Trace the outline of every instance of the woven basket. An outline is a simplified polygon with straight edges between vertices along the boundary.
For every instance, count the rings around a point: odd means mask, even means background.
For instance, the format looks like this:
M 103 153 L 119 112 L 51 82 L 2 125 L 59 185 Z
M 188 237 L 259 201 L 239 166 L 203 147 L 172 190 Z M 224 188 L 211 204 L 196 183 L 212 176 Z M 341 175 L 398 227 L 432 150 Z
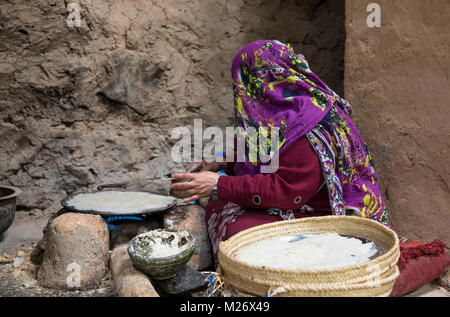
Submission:
M 389 296 L 399 272 L 396 265 L 400 255 L 398 238 L 395 232 L 375 221 L 359 217 L 343 216 L 327 216 L 306 218 L 297 220 L 276 222 L 247 229 L 220 243 L 218 255 L 221 273 L 226 287 L 233 289 L 238 296 L 250 295 L 257 296 L 262 296 L 274 291 L 273 296 Z M 242 248 L 262 240 L 284 236 L 313 233 L 328 233 L 330 232 L 358 237 L 373 241 L 385 252 L 371 261 L 343 268 L 314 270 L 265 268 L 248 264 L 235 258 L 238 251 Z

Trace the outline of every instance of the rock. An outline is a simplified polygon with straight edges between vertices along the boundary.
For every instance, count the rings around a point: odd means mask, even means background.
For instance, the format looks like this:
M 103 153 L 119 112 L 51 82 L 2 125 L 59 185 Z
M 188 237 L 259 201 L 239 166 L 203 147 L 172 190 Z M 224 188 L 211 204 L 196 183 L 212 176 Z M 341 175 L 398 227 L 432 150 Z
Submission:
M 437 280 L 437 284 L 443 287 L 448 291 L 450 292 L 450 268 L 447 268 L 444 272 Z
M 107 98 L 119 103 L 125 104 L 141 115 L 146 113 L 149 109 L 149 105 L 155 102 L 159 92 L 158 88 L 161 77 L 164 73 L 164 66 L 160 65 L 152 65 L 149 55 L 143 54 L 138 54 L 128 50 L 123 49 L 115 52 L 113 58 L 117 59 L 117 67 L 114 72 L 112 77 L 101 91 Z
M 13 263 L 13 267 L 16 268 L 20 266 L 21 266 L 24 261 L 24 258 L 15 258 Z
M 169 279 L 163 280 L 154 280 L 165 292 L 169 294 L 176 295 L 188 294 L 198 290 L 205 287 L 208 283 L 206 279 L 206 275 L 195 270 L 188 265 L 185 265 L 183 269 L 179 272 L 177 276 Z
M 38 281 L 34 279 L 30 280 L 32 281 L 26 282 L 22 285 L 27 288 L 31 288 L 35 286 L 38 282 Z
M 180 206 L 170 209 L 164 216 L 164 227 L 170 229 L 186 230 L 192 234 L 195 238 L 195 253 L 187 264 L 193 268 L 199 270 L 204 270 L 213 264 L 212 260 L 209 236 L 206 226 L 205 219 L 205 211 L 200 205 L 189 205 L 185 206 Z
M 48 221 L 46 226 L 44 227 L 42 239 L 38 242 L 32 251 L 30 256 L 31 262 L 39 266 L 42 263 L 43 255 L 44 257 L 46 238 L 46 234 L 51 223 L 59 216 L 66 212 L 67 211 L 63 208 L 61 209 L 60 209 L 50 217 Z
M 109 233 L 107 225 L 103 218 L 97 215 L 73 213 L 64 213 L 52 221 L 47 228 L 45 239 L 45 250 L 42 262 L 38 272 L 38 280 L 40 285 L 46 287 L 64 289 L 82 289 L 96 286 L 100 284 L 101 280 L 106 274 L 108 269 L 109 253 Z
M 159 296 L 152 284 L 149 277 L 135 268 L 128 254 L 127 248 L 127 244 L 123 244 L 114 248 L 111 255 L 111 270 L 115 288 L 118 295 L 122 297 L 159 297 Z

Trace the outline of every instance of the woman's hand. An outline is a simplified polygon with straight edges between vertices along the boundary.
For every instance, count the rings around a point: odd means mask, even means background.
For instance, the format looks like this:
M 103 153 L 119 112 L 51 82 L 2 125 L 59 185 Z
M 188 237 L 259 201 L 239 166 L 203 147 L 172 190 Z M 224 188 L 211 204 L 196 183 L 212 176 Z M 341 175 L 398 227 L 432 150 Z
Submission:
M 182 199 L 182 202 L 185 203 L 196 200 L 203 197 L 209 197 L 212 193 L 213 188 L 219 176 L 218 174 L 210 171 L 204 171 L 206 172 L 194 173 L 177 173 L 172 175 L 172 178 L 189 180 L 189 182 L 173 183 L 170 187 L 174 195 L 190 196 L 190 197 Z
M 209 162 L 202 160 L 204 161 L 194 163 L 191 167 L 188 168 L 187 173 L 202 172 L 208 171 L 215 172 L 216 172 L 222 169 L 226 169 L 226 162 Z

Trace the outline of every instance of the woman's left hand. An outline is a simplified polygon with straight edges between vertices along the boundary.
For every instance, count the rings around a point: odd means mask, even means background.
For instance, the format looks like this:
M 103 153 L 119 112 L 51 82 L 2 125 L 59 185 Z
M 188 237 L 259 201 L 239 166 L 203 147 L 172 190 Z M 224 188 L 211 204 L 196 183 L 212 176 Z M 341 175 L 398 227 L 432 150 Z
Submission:
M 189 182 L 173 183 L 170 187 L 174 195 L 190 196 L 190 197 L 182 199 L 182 202 L 185 203 L 196 200 L 203 197 L 209 197 L 212 193 L 213 188 L 219 176 L 217 173 L 206 171 L 207 172 L 191 173 L 177 173 L 172 175 L 172 178 L 189 180 Z

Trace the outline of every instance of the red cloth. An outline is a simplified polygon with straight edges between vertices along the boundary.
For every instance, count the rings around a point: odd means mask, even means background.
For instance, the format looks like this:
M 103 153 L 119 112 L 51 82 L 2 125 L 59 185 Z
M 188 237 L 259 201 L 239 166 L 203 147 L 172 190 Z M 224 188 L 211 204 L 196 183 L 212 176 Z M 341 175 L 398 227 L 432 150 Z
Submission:
M 414 241 L 409 242 L 400 244 L 401 255 L 398 264 L 399 269 L 403 270 L 411 260 L 423 256 L 434 256 L 444 254 L 447 248 L 447 246 L 440 240 L 437 239 L 432 242 L 428 244 L 424 244 L 420 242 Z
M 441 275 L 450 263 L 450 258 L 446 252 L 446 246 L 441 240 L 435 240 L 429 244 L 425 244 L 415 241 L 400 244 L 401 255 L 397 264 L 400 270 L 400 274 L 393 288 L 393 290 L 390 296 L 393 297 L 398 297 L 414 291 L 429 283 Z

